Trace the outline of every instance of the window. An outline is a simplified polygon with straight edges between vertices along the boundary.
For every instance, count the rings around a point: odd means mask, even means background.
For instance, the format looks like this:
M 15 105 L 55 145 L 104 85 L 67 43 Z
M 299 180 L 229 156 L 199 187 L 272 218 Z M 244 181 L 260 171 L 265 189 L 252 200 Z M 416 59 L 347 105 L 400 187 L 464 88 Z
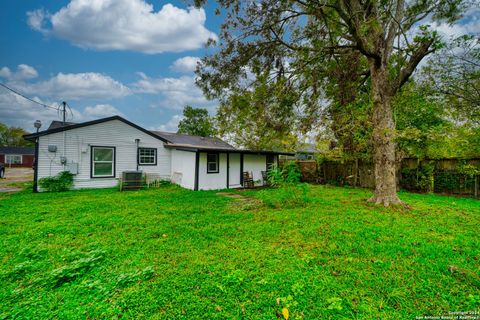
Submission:
M 22 164 L 22 155 L 11 154 L 7 154 L 6 156 L 5 154 L 5 162 L 8 164 Z
M 219 173 L 219 154 L 217 153 L 208 153 L 207 156 L 207 173 Z
M 156 165 L 157 163 L 157 149 L 153 148 L 138 148 L 138 164 L 141 165 Z
M 97 147 L 91 146 L 91 177 L 106 178 L 115 177 L 115 147 Z

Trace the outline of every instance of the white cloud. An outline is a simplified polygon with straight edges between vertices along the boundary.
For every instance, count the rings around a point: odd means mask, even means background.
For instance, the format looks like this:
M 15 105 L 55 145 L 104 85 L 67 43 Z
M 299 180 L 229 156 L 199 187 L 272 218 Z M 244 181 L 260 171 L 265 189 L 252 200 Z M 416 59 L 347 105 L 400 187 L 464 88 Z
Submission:
M 35 69 L 34 67 L 24 64 L 19 64 L 16 71 L 12 72 L 8 67 L 2 67 L 0 70 L 0 77 L 13 81 L 16 80 L 27 80 L 32 79 L 38 77 L 38 73 Z
M 80 47 L 101 50 L 126 50 L 142 52 L 152 54 L 166 52 L 177 52 L 199 48 L 210 38 L 217 38 L 214 33 L 205 28 L 206 15 L 204 10 L 191 7 L 187 9 L 181 9 L 171 4 L 165 4 L 159 11 L 155 12 L 152 5 L 142 0 L 72 0 L 69 4 L 53 14 L 46 12 L 42 9 L 28 12 L 28 23 L 30 27 L 46 35 L 50 35 L 67 40 Z
M 34 130 L 33 123 L 37 119 L 42 121 L 43 125 L 42 130 L 49 126 L 51 120 L 55 120 L 59 118 L 57 111 L 53 109 L 43 107 L 5 90 L 0 90 L 0 116 L 1 122 L 10 126 L 16 126 L 21 127 L 31 132 Z M 56 106 L 49 101 L 43 101 L 37 97 L 33 97 L 34 100 L 47 105 Z
M 218 101 L 210 101 L 205 98 L 201 90 L 196 85 L 194 76 L 184 76 L 177 78 L 151 78 L 142 73 L 139 73 L 141 79 L 133 84 L 133 90 L 139 93 L 158 94 L 160 99 L 159 105 L 165 108 L 177 110 L 182 110 L 187 105 L 206 108 L 210 111 L 213 111 L 218 104 Z
M 21 127 L 30 132 L 35 131 L 33 124 L 35 120 L 41 120 L 43 124 L 41 130 L 47 129 L 52 120 L 61 120 L 61 115 L 57 110 L 51 108 L 58 108 L 58 104 L 47 100 L 43 100 L 37 97 L 33 97 L 34 100 L 52 107 L 46 108 L 0 88 L 0 116 L 1 122 L 10 126 L 16 126 Z M 87 106 L 82 112 L 72 107 L 67 113 L 66 120 L 73 122 L 81 122 L 117 115 L 124 116 L 123 113 L 113 106 L 108 104 L 99 104 L 94 106 Z
M 183 119 L 183 116 L 179 115 L 174 115 L 168 122 L 159 126 L 156 130 L 168 132 L 177 132 L 178 130 L 178 126 L 179 122 Z
M 50 14 L 48 13 L 43 9 L 40 9 L 36 10 L 27 12 L 27 21 L 31 28 L 38 31 L 44 33 L 48 31 L 45 29 L 45 25 L 46 21 L 50 18 Z
M 176 71 L 181 72 L 185 72 L 187 73 L 195 71 L 197 64 L 200 60 L 200 58 L 198 57 L 186 56 L 176 60 L 170 67 L 170 69 Z
M 86 118 L 91 119 L 95 119 L 118 115 L 123 117 L 124 116 L 122 112 L 121 112 L 116 108 L 111 105 L 107 104 L 97 104 L 99 105 L 92 106 L 88 106 L 84 109 L 83 113 Z
M 62 99 L 68 99 L 72 100 L 93 98 L 96 99 L 110 99 L 122 97 L 131 94 L 130 89 L 119 82 L 106 75 L 98 73 L 59 73 L 47 80 L 34 83 L 16 83 L 15 85 L 20 91 L 25 93 Z
M 435 23 L 431 26 L 447 39 L 454 38 L 464 35 L 470 35 L 479 34 L 480 30 L 480 8 L 473 8 L 466 12 L 465 16 L 456 23 L 452 25 L 445 23 L 437 24 L 439 23 Z

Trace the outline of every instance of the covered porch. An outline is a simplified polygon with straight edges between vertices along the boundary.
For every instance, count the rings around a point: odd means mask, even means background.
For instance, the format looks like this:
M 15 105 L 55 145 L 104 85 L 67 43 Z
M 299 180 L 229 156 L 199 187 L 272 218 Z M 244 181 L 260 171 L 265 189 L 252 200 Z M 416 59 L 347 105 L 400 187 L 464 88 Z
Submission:
M 189 158 L 194 160 L 193 190 L 205 190 L 220 189 L 239 188 L 265 185 L 264 184 L 265 175 L 269 168 L 275 165 L 278 165 L 279 155 L 291 155 L 291 153 L 271 151 L 241 150 L 237 149 L 231 149 L 227 150 L 218 148 L 191 148 L 176 146 L 169 146 L 175 152 L 183 154 L 182 158 Z

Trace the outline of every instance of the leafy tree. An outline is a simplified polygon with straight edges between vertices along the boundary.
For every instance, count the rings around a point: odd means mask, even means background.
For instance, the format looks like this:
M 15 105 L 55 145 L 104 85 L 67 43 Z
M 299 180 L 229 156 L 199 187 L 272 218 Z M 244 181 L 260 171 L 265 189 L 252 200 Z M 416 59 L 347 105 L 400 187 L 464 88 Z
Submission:
M 463 116 L 464 120 L 471 121 L 476 125 L 480 125 L 480 38 L 471 36 L 463 36 L 456 39 L 450 44 L 443 48 L 433 55 L 426 67 L 422 71 L 422 75 L 425 83 L 429 90 L 430 95 L 435 96 L 439 99 L 444 99 L 448 101 L 449 105 L 455 107 L 455 111 L 459 116 Z
M 259 75 L 268 76 L 269 82 L 282 81 L 286 84 L 278 96 L 282 98 L 287 90 L 294 93 L 287 96 L 297 96 L 295 103 L 291 103 L 288 107 L 298 109 L 306 128 L 318 125 L 320 108 L 325 98 L 322 88 L 326 80 L 325 67 L 340 62 L 339 57 L 356 53 L 366 69 L 362 73 L 371 79 L 370 95 L 372 102 L 373 143 L 376 185 L 374 196 L 369 200 L 386 205 L 400 203 L 396 193 L 395 162 L 395 125 L 393 117 L 392 100 L 407 81 L 423 58 L 436 50 L 441 45 L 437 34 L 426 25 L 421 25 L 425 20 L 455 22 L 467 4 L 461 0 L 367 1 L 353 0 L 324 0 L 320 1 L 300 0 L 283 1 L 269 0 L 250 1 L 232 0 L 218 0 L 219 5 L 225 12 L 225 19 L 220 34 L 220 51 L 203 59 L 197 70 L 199 78 L 197 82 L 208 96 L 220 99 L 227 97 L 239 88 L 248 88 Z M 207 0 L 195 0 L 196 5 L 202 5 Z
M 206 109 L 198 108 L 194 108 L 188 105 L 184 108 L 183 113 L 184 118 L 179 122 L 178 129 L 178 133 L 184 134 L 201 136 L 205 137 L 214 136 L 215 132 L 213 122 Z
M 425 88 L 412 81 L 403 87 L 401 91 L 397 96 L 393 103 L 396 122 L 397 134 L 397 148 L 398 152 L 397 157 L 400 159 L 404 157 L 427 158 L 434 158 L 439 152 L 432 152 L 432 147 L 439 145 L 447 133 L 451 133 L 455 129 L 453 123 L 447 120 L 448 114 L 445 101 L 430 98 L 424 94 Z
M 7 125 L 0 123 L 0 146 L 17 146 L 15 147 L 24 146 L 32 146 L 32 143 L 23 139 L 23 135 L 27 134 L 29 133 L 22 128 L 13 126 L 9 127 Z
M 282 99 L 277 99 L 271 98 L 276 95 L 275 91 L 280 90 L 283 85 L 281 82 L 270 84 L 266 82 L 266 77 L 260 77 L 255 87 L 243 90 L 239 89 L 230 95 L 227 100 L 222 102 L 218 110 L 216 120 L 220 135 L 225 137 L 237 145 L 250 149 L 258 150 L 262 149 L 277 150 L 295 150 L 295 146 L 299 143 L 298 135 L 293 133 L 296 132 L 297 116 L 288 106 L 293 99 L 286 96 Z

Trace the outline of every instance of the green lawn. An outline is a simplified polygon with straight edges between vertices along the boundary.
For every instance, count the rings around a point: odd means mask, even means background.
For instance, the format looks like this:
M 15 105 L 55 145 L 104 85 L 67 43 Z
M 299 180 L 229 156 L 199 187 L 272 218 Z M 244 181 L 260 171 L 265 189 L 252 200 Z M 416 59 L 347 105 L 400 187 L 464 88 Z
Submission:
M 21 318 L 41 319 L 130 318 L 274 319 L 282 316 L 282 308 L 288 308 L 291 319 L 411 319 L 424 315 L 446 315 L 450 311 L 478 310 L 480 306 L 480 204 L 479 200 L 401 193 L 400 197 L 412 206 L 411 210 L 396 208 L 385 209 L 365 203 L 370 194 L 368 190 L 315 186 L 311 190 L 312 201 L 305 207 L 289 209 L 272 209 L 259 204 L 231 199 L 212 192 L 195 192 L 173 187 L 121 193 L 115 190 L 89 190 L 52 194 L 33 194 L 29 192 L 0 196 L 0 319 Z

